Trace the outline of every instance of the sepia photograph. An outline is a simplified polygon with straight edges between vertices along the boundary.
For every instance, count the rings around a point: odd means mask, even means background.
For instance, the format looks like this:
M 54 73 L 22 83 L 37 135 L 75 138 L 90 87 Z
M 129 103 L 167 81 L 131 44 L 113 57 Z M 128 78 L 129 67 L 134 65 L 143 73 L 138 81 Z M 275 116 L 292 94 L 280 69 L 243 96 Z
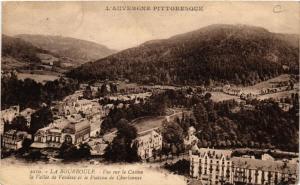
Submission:
M 0 126 L 1 136 L 0 185 L 7 185 L 233 185 L 299 185 L 299 84 L 300 2 L 192 1 L 54 1 L 2 2 L 1 59 L 1 97 Z

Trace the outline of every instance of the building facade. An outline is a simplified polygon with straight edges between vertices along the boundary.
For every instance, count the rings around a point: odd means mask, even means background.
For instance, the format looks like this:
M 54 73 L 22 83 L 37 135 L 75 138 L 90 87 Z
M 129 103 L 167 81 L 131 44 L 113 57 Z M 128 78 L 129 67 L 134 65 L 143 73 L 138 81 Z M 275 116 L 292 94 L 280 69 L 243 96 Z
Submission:
M 72 122 L 65 127 L 62 131 L 62 141 L 65 142 L 71 143 L 75 145 L 79 144 L 89 139 L 90 137 L 90 133 L 91 127 L 89 121 L 85 119 L 86 120 L 81 120 L 77 122 Z
M 141 132 L 139 133 L 137 139 L 136 137 L 135 143 L 137 147 L 137 152 L 139 156 L 140 156 L 142 160 L 147 159 L 154 156 L 155 155 L 154 152 L 157 151 L 161 150 L 162 146 L 162 135 L 158 132 L 154 130 L 150 130 L 150 131 Z
M 47 127 L 42 128 L 38 130 L 34 136 L 34 141 L 31 146 L 31 147 L 36 148 L 59 148 L 63 142 L 73 143 L 71 144 L 77 145 L 83 142 L 84 142 L 90 138 L 90 124 L 88 120 L 86 119 L 80 119 L 72 118 L 74 119 L 69 118 L 71 119 L 60 119 L 51 124 Z
M 232 163 L 231 159 L 230 161 L 231 151 L 223 150 L 215 150 L 203 148 L 200 149 L 195 151 L 194 152 L 190 151 L 190 173 L 192 177 L 200 179 L 204 185 L 213 184 L 218 184 L 223 181 L 226 182 L 232 182 L 233 178 L 232 171 Z
M 237 157 L 232 157 L 233 167 L 233 184 L 265 184 L 269 185 L 288 184 L 296 184 L 298 177 L 298 165 L 296 164 L 287 163 L 282 161 L 277 161 L 265 160 L 245 158 Z
M 276 185 L 281 182 L 291 184 L 296 184 L 298 177 L 297 164 L 286 163 L 282 161 L 263 160 L 250 158 L 236 157 L 231 157 L 231 150 L 222 150 L 202 148 L 194 151 L 190 151 L 189 155 L 190 157 L 190 175 L 194 178 L 198 179 L 205 185 L 212 185 L 223 184 L 227 183 L 237 185 L 249 184 L 262 185 L 268 184 L 269 185 Z
M 38 130 L 34 136 L 34 141 L 31 145 L 31 147 L 36 148 L 58 148 L 60 147 L 62 142 L 61 134 L 61 129 L 56 127 L 49 126 Z
M 91 130 L 90 135 L 92 137 L 96 137 L 100 134 L 102 121 L 103 121 L 102 116 L 100 113 L 93 113 L 95 114 L 88 115 L 87 118 L 89 121 L 91 126 Z
M 29 134 L 27 132 L 14 130 L 7 130 L 9 131 L 5 132 L 2 139 L 3 139 L 2 144 L 3 144 L 3 148 L 10 150 L 17 150 L 21 148 L 22 148 L 22 144 L 25 138 L 31 138 Z

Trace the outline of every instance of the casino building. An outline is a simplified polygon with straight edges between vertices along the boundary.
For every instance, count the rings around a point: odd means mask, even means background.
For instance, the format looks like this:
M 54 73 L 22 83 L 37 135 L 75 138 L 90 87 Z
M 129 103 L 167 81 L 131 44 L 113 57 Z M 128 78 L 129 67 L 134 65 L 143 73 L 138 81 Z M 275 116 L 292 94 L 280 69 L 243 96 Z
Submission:
M 64 141 L 77 145 L 89 139 L 91 127 L 89 121 L 86 119 L 73 118 L 65 119 L 63 118 L 58 120 L 46 127 L 39 129 L 34 136 L 34 141 L 31 146 L 31 147 L 36 148 L 59 148 Z

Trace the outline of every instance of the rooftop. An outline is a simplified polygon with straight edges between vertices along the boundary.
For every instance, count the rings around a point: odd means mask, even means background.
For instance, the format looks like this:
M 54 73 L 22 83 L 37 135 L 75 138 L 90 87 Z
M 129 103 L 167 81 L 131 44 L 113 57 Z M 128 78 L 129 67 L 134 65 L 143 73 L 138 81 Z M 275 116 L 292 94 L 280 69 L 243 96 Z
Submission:
M 140 132 L 139 132 L 137 137 L 141 137 L 149 134 L 157 133 L 155 130 L 159 128 L 153 128 L 153 129 Z
M 82 121 L 74 123 L 74 122 L 67 125 L 65 128 L 69 128 L 74 129 L 75 132 L 78 132 L 87 128 L 90 128 L 90 124 L 88 120 L 82 120 Z
M 221 158 L 223 156 L 227 157 L 231 157 L 232 151 L 230 150 L 215 149 L 205 148 L 201 148 L 196 151 L 192 151 L 195 153 L 203 157 L 206 154 L 211 157 L 217 158 Z
M 83 117 L 82 118 L 81 114 L 71 114 L 73 115 L 68 116 L 68 120 L 71 122 L 77 122 L 81 121 Z
M 35 112 L 36 112 L 36 110 L 29 108 L 27 108 L 25 109 L 19 113 L 23 115 L 26 114 L 31 114 Z
M 266 171 L 275 171 L 288 174 L 296 174 L 298 169 L 297 164 L 287 163 L 286 163 L 282 161 L 277 161 L 263 160 L 247 158 L 235 157 L 233 157 L 232 160 L 234 165 L 243 168 L 258 169 Z

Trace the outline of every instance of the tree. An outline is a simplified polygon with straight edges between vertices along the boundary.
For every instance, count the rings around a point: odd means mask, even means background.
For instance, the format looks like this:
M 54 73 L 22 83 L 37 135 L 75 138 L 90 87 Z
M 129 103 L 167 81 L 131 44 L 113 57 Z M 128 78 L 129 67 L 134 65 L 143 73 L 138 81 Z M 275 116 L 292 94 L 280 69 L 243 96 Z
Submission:
M 211 93 L 206 93 L 204 97 L 206 99 L 204 100 L 209 100 L 211 97 L 212 96 Z
M 33 143 L 32 142 L 30 139 L 26 138 L 25 138 L 22 143 L 22 148 L 26 151 L 31 147 L 29 146 Z
M 214 103 L 211 99 L 207 98 L 211 96 L 211 95 L 207 97 L 207 94 L 210 94 L 208 93 L 204 96 L 206 96 L 204 105 L 207 111 L 208 116 L 208 120 L 212 122 L 213 122 L 217 119 L 217 115 L 216 111 L 214 107 Z
M 105 96 L 109 94 L 110 92 L 111 94 L 111 89 L 110 84 L 106 83 L 105 83 L 101 86 L 100 90 L 100 94 L 99 92 L 100 96 Z
M 129 125 L 127 120 L 123 119 L 121 119 L 117 125 L 118 125 L 117 130 L 118 128 L 117 135 L 105 150 L 104 158 L 109 161 L 116 162 L 132 162 L 140 160 L 137 154 L 137 143 L 133 141 L 137 136 L 137 131 L 135 127 L 131 125 Z
M 26 159 L 29 160 L 33 161 L 40 160 L 43 155 L 40 151 L 41 150 L 34 150 L 32 151 L 29 152 L 29 155 L 26 156 Z
M 120 138 L 125 138 L 126 144 L 131 144 L 131 141 L 135 139 L 137 136 L 137 129 L 133 126 L 128 124 L 130 123 L 125 119 L 121 119 L 118 123 L 117 125 L 118 133 L 117 131 L 117 136 L 122 137 Z
M 197 130 L 207 123 L 208 121 L 208 114 L 206 109 L 202 103 L 198 103 L 195 107 L 194 105 L 193 112 L 197 122 L 196 128 Z
M 11 124 L 5 124 L 5 129 L 3 130 L 8 130 L 13 129 L 19 131 L 26 131 L 27 133 L 28 129 L 27 124 L 27 120 L 24 118 L 25 117 L 20 115 L 16 117 L 12 120 Z
M 181 160 L 180 160 L 173 164 L 166 164 L 164 167 L 168 170 L 172 172 L 174 172 L 180 175 L 189 175 L 190 167 L 190 162 L 187 160 L 183 159 Z
M 175 144 L 177 146 L 183 143 L 183 129 L 177 124 L 179 123 L 173 122 L 168 122 L 170 123 L 166 123 L 163 127 L 162 133 L 163 137 L 163 140 L 167 143 L 171 144 Z
M 90 86 L 87 86 L 85 90 L 83 92 L 83 97 L 86 99 L 92 99 L 93 97 L 93 95 L 92 90 Z
M 79 150 L 78 148 L 76 156 L 81 159 L 82 158 L 86 158 L 90 157 L 91 151 L 90 153 L 91 148 L 89 144 L 87 143 L 82 143 L 81 145 L 80 143 Z
M 62 159 L 67 160 L 73 160 L 78 158 L 76 154 L 77 154 L 77 150 L 76 146 L 71 143 L 64 142 L 59 149 L 59 155 Z
M 53 116 L 51 111 L 49 107 L 43 107 L 31 115 L 31 119 L 30 132 L 31 134 L 35 134 L 38 129 L 48 126 L 52 121 L 53 123 Z
M 28 151 L 29 151 L 30 147 L 30 145 L 31 145 L 33 141 L 31 139 L 27 138 L 25 138 L 22 143 L 22 148 L 20 148 L 18 152 L 21 152 L 19 153 L 23 154 Z

